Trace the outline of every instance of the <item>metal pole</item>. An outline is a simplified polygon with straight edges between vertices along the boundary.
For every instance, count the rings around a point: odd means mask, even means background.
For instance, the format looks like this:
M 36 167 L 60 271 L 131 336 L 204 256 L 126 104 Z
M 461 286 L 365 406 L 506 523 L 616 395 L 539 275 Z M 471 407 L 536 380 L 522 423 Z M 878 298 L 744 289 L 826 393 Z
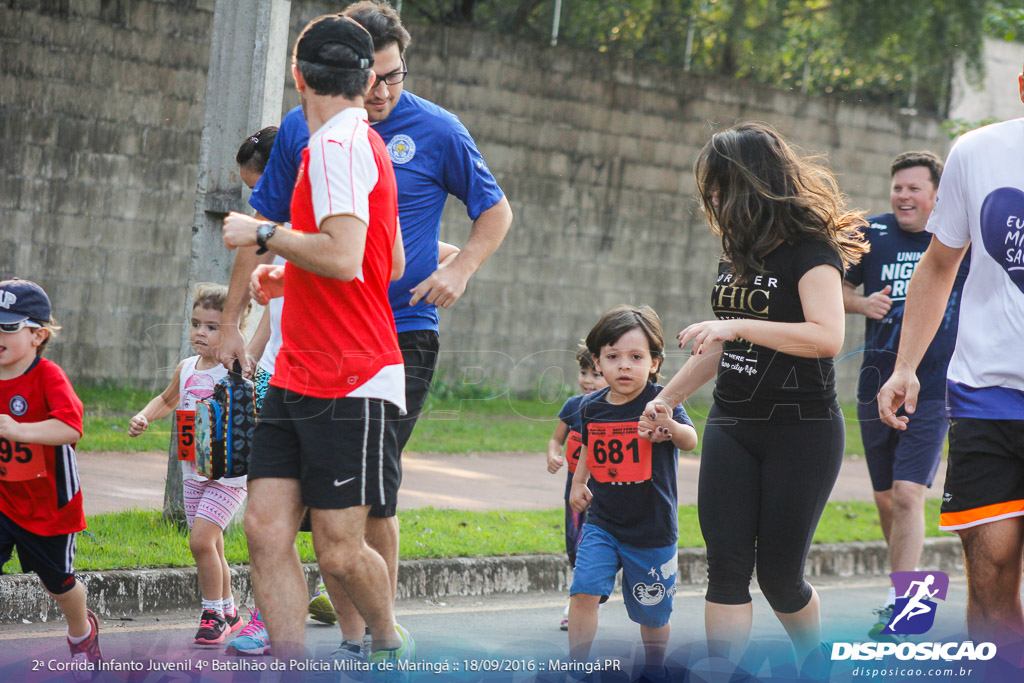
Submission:
M 557 46 L 560 22 L 560 14 L 561 12 L 562 0 L 555 0 L 555 4 L 553 16 L 551 39 L 551 46 Z

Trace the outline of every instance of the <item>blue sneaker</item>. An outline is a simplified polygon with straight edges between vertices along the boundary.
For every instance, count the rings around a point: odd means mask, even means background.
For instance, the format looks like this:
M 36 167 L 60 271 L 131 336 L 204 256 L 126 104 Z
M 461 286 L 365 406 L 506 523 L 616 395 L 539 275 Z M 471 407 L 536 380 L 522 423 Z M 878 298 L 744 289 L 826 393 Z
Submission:
M 237 637 L 228 644 L 225 650 L 226 655 L 250 656 L 270 655 L 269 637 L 264 624 L 260 618 L 259 610 L 250 610 L 250 621 L 241 631 Z

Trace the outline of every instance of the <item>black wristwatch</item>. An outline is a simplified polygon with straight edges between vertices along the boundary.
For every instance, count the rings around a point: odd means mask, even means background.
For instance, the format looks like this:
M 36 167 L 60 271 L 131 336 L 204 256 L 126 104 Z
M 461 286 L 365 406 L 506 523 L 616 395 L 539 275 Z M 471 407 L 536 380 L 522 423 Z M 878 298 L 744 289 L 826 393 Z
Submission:
M 275 233 L 277 225 L 272 222 L 267 222 L 258 226 L 256 237 L 257 245 L 260 247 L 256 253 L 261 255 L 268 251 L 267 242 Z

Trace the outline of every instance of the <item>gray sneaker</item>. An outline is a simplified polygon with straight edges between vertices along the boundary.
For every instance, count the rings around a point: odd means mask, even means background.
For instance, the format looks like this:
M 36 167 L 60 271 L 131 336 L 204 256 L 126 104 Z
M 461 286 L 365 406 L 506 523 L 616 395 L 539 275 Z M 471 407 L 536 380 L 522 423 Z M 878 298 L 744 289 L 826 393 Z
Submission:
M 324 665 L 324 669 L 318 670 L 315 674 L 303 679 L 320 683 L 345 683 L 370 680 L 370 666 L 366 656 L 359 643 L 344 641 L 328 655 L 321 660 Z

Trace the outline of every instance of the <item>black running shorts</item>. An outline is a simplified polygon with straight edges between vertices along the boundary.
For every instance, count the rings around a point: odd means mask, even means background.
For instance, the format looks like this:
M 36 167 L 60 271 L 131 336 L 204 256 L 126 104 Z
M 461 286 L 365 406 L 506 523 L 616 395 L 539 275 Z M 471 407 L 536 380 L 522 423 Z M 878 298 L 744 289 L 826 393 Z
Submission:
M 296 479 L 300 481 L 302 504 L 315 509 L 339 509 L 367 505 L 395 506 L 399 481 L 394 431 L 385 428 L 385 400 L 358 398 L 321 399 L 306 396 L 272 386 L 267 391 L 256 430 L 249 480 L 267 477 Z

